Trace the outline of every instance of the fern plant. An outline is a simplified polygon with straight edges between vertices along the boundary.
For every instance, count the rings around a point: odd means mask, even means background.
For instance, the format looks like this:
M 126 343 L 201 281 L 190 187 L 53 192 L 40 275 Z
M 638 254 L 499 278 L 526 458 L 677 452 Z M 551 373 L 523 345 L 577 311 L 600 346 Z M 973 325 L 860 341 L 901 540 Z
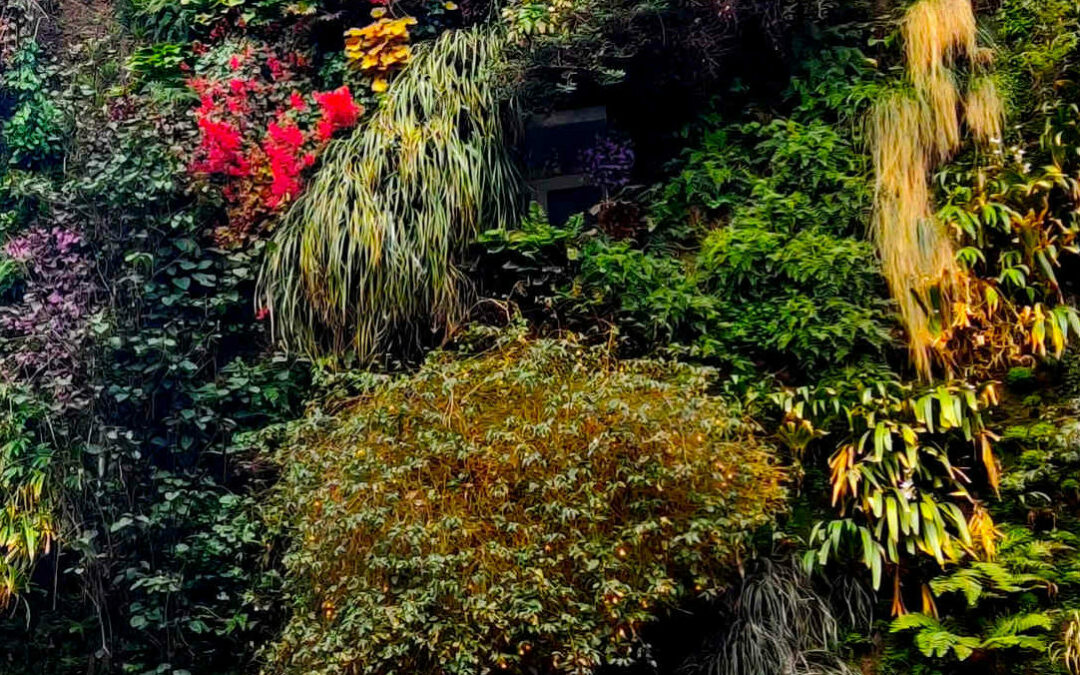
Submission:
M 1055 612 L 1042 610 L 1035 601 L 1037 595 L 1051 596 L 1058 591 L 1050 576 L 1026 571 L 1029 558 L 1051 553 L 1036 545 L 1025 528 L 1006 528 L 1000 558 L 995 562 L 973 561 L 931 580 L 923 589 L 923 612 L 902 615 L 892 622 L 890 630 L 893 634 L 910 633 L 915 646 L 923 656 L 934 659 L 965 661 L 978 652 L 1001 652 L 999 659 L 1014 650 L 1044 652 L 1048 649 L 1048 633 L 1055 624 Z M 938 603 L 948 603 L 948 611 L 939 611 Z M 952 596 L 961 596 L 964 602 L 957 606 Z
M 1053 623 L 1050 616 L 1044 613 L 1036 612 L 1003 617 L 994 622 L 985 636 L 975 636 L 956 634 L 934 617 L 920 613 L 906 614 L 894 620 L 890 629 L 893 633 L 914 630 L 914 644 L 925 657 L 943 658 L 950 654 L 960 661 L 964 661 L 977 651 L 1020 649 L 1039 651 L 1045 650 L 1047 645 L 1045 637 L 1031 632 L 1048 631 Z

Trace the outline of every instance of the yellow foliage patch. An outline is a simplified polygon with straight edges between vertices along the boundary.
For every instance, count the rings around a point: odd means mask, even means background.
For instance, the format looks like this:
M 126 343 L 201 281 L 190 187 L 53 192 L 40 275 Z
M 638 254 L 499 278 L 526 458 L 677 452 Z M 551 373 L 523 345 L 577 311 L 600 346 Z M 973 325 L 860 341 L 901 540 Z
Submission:
M 408 16 L 396 19 L 383 18 L 381 13 L 376 21 L 362 28 L 353 28 L 346 31 L 345 53 L 353 66 L 373 78 L 372 89 L 377 92 L 385 91 L 388 86 L 388 78 L 394 71 L 407 63 L 411 57 L 411 50 L 408 44 L 409 38 L 409 27 L 417 23 L 415 18 Z

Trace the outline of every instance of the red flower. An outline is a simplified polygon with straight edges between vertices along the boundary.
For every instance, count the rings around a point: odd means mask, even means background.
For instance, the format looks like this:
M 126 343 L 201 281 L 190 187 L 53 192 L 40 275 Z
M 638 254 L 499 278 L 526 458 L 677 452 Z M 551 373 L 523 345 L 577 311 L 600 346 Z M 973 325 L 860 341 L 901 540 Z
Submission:
M 234 71 L 239 70 L 241 66 L 240 59 L 238 55 L 233 55 L 230 60 L 229 65 L 230 69 Z
M 248 99 L 249 92 L 257 92 L 257 82 L 238 79 L 234 78 L 228 82 L 230 94 L 226 102 L 226 106 L 230 113 L 241 115 L 250 112 L 249 100 Z
M 200 106 L 196 112 L 201 117 L 205 117 L 211 114 L 215 107 L 215 102 L 213 96 L 207 93 L 200 96 Z
M 299 92 L 293 91 L 290 97 L 290 105 L 294 110 L 302 112 L 308 108 L 307 104 Z
M 298 157 L 301 148 L 305 140 L 303 133 L 294 124 L 281 125 L 272 122 L 268 127 L 268 137 L 265 141 L 263 149 L 270 162 L 270 168 L 273 181 L 270 187 L 270 195 L 267 200 L 267 205 L 271 208 L 276 208 L 284 201 L 296 196 L 302 188 L 299 177 L 303 167 Z
M 274 123 L 270 123 L 268 130 L 271 139 L 278 145 L 285 147 L 298 148 L 303 144 L 304 140 L 303 134 L 297 126 L 291 124 L 283 126 Z
M 320 108 L 322 116 L 317 128 L 319 137 L 322 141 L 328 141 L 336 131 L 355 126 L 359 116 L 363 111 L 362 107 L 356 104 L 347 85 L 328 92 L 315 92 L 313 96 Z
M 204 117 L 198 120 L 201 134 L 201 143 L 196 152 L 196 159 L 192 164 L 192 171 L 211 174 L 223 174 L 229 176 L 246 176 L 250 170 L 249 161 L 241 154 L 242 139 L 239 131 L 232 125 L 226 122 L 217 122 Z
M 276 80 L 282 76 L 284 72 L 283 66 L 280 60 L 272 55 L 267 58 L 266 64 L 271 76 L 271 79 Z
M 270 309 L 266 307 L 260 307 L 257 311 L 254 318 L 258 321 L 263 321 L 268 317 L 270 313 Z

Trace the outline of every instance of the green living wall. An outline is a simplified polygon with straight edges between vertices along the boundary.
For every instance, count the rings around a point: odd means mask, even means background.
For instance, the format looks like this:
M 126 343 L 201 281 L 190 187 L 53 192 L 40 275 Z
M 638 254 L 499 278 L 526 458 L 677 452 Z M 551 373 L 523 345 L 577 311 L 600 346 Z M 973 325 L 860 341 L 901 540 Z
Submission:
M 1070 1 L 486 0 L 97 0 L 88 3 L 8 1 L 0 14 L 0 673 L 230 674 L 235 673 L 1080 673 L 1080 454 L 1075 253 L 1080 192 L 1080 5 Z M 527 153 L 537 118 L 604 105 L 607 125 L 555 160 L 594 202 L 566 220 L 531 203 L 536 178 L 556 170 Z

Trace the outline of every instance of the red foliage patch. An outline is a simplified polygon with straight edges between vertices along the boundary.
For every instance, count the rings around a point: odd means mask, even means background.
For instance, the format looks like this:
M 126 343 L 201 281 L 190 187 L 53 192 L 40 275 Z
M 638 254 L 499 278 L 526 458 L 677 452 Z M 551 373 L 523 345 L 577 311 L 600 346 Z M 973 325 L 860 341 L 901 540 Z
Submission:
M 347 85 L 329 92 L 312 94 L 321 109 L 322 117 L 318 125 L 318 133 L 321 140 L 328 141 L 337 130 L 354 127 L 362 110 L 354 101 Z
M 298 89 L 293 67 L 303 59 L 293 53 L 283 58 L 264 52 L 265 71 L 251 51 L 230 57 L 228 76 L 219 79 L 191 78 L 188 85 L 200 97 L 200 106 L 195 110 L 200 136 L 199 144 L 192 154 L 188 169 L 194 176 L 220 185 L 226 204 L 228 224 L 215 230 L 215 238 L 220 245 L 236 245 L 259 234 L 265 222 L 302 192 L 304 185 L 303 171 L 315 163 L 317 155 L 337 132 L 354 127 L 364 110 L 353 98 L 347 86 L 326 92 L 313 92 L 310 97 L 317 105 L 313 107 Z

